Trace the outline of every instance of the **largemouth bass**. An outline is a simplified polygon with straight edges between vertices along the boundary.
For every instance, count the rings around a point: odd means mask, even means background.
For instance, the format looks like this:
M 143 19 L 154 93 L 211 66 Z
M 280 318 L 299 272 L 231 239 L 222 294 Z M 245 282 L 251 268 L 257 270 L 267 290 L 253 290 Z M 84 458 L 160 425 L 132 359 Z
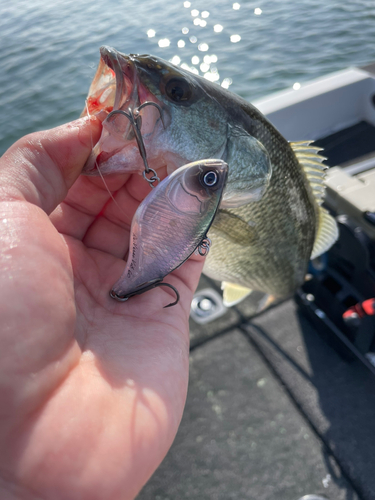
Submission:
M 228 169 L 227 164 L 221 160 L 209 159 L 188 164 L 179 168 L 167 177 L 151 191 L 139 206 L 132 220 L 129 255 L 126 267 L 122 275 L 111 291 L 111 296 L 121 301 L 125 301 L 130 297 L 148 290 L 160 282 L 165 276 L 178 267 L 201 245 L 205 238 L 217 211 L 222 195 L 227 177 Z
M 97 175 L 97 165 L 103 174 L 128 171 L 143 171 L 144 167 L 130 124 L 123 117 L 107 115 L 114 109 L 131 110 L 148 101 L 156 103 L 162 114 L 153 106 L 146 106 L 142 112 L 142 135 L 147 152 L 149 165 L 156 170 L 166 164 L 169 173 L 184 164 L 204 158 L 220 158 L 227 162 L 229 167 L 228 179 L 220 208 L 209 232 L 213 245 L 204 267 L 205 274 L 224 283 L 224 301 L 228 306 L 236 303 L 254 290 L 280 298 L 288 296 L 303 282 L 309 260 L 327 250 L 337 238 L 337 227 L 335 221 L 321 206 L 324 195 L 324 167 L 321 163 L 322 159 L 310 142 L 290 144 L 257 109 L 245 100 L 218 85 L 153 56 L 143 55 L 125 55 L 107 47 L 102 47 L 99 67 L 89 91 L 87 107 L 89 113 L 99 112 L 109 117 L 104 120 L 102 137 L 94 149 L 85 167 L 86 174 Z

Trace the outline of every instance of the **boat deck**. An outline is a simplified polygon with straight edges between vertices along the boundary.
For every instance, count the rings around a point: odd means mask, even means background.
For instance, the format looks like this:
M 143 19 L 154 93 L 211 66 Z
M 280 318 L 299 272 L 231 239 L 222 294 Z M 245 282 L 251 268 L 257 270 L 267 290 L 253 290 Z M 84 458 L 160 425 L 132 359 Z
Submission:
M 296 500 L 307 494 L 315 494 L 331 500 L 375 499 L 375 445 L 375 377 L 357 361 L 347 363 L 321 339 L 317 332 L 299 312 L 292 299 L 249 319 L 249 303 L 246 300 L 212 323 L 201 325 L 191 322 L 191 368 L 189 392 L 183 420 L 175 441 L 165 460 L 138 497 L 139 500 L 211 499 Z M 217 288 L 217 283 L 202 277 L 199 288 Z

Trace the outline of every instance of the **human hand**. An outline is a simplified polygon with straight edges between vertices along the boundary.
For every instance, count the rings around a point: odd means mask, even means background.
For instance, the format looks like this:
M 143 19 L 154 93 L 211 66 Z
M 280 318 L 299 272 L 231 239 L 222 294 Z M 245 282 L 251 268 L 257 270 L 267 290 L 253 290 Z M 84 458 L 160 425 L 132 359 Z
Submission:
M 48 131 L 32 134 L 15 143 L 0 160 L 0 295 L 0 495 L 2 499 L 104 500 L 133 499 L 164 457 L 176 434 L 185 402 L 188 378 L 188 318 L 192 296 L 199 278 L 203 262 L 201 258 L 191 259 L 167 278 L 178 290 L 182 299 L 175 307 L 163 309 L 175 296 L 169 288 L 157 288 L 122 303 L 113 301 L 108 292 L 124 270 L 132 217 L 140 201 L 150 189 L 141 176 L 118 175 L 105 178 L 122 211 L 111 199 L 100 178 L 78 177 L 93 145 L 99 138 L 101 127 L 99 120 L 86 118 Z

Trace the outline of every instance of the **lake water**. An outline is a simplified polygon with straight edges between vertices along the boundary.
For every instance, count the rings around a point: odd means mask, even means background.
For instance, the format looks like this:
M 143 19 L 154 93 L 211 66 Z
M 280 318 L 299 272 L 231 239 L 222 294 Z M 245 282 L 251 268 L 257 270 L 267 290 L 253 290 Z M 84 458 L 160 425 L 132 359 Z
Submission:
M 0 155 L 17 139 L 26 133 L 54 126 L 77 118 L 83 108 L 87 91 L 99 60 L 99 46 L 109 45 L 125 53 L 150 53 L 188 66 L 221 84 L 230 85 L 229 89 L 251 101 L 273 92 L 352 65 L 361 65 L 375 61 L 375 2 L 371 0 L 346 0 L 341 2 L 328 0 L 258 0 L 234 3 L 228 0 L 193 0 L 189 2 L 170 0 L 90 0 L 55 0 L 51 3 L 44 0 L 0 0 L 0 108 L 1 112 L 0 133 Z

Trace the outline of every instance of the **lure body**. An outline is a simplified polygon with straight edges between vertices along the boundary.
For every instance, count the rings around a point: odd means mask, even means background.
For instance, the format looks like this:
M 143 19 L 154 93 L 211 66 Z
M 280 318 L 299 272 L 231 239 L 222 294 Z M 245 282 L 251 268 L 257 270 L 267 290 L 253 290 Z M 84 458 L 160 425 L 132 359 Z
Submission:
M 164 277 L 182 264 L 192 254 L 205 238 L 217 211 L 226 182 L 228 170 L 227 164 L 221 160 L 215 160 L 209 159 L 188 164 L 181 167 L 166 178 L 152 190 L 139 206 L 132 221 L 129 253 L 128 260 L 124 272 L 111 291 L 111 297 L 123 301 L 135 294 L 141 293 L 151 288 L 153 284 L 160 282 Z

